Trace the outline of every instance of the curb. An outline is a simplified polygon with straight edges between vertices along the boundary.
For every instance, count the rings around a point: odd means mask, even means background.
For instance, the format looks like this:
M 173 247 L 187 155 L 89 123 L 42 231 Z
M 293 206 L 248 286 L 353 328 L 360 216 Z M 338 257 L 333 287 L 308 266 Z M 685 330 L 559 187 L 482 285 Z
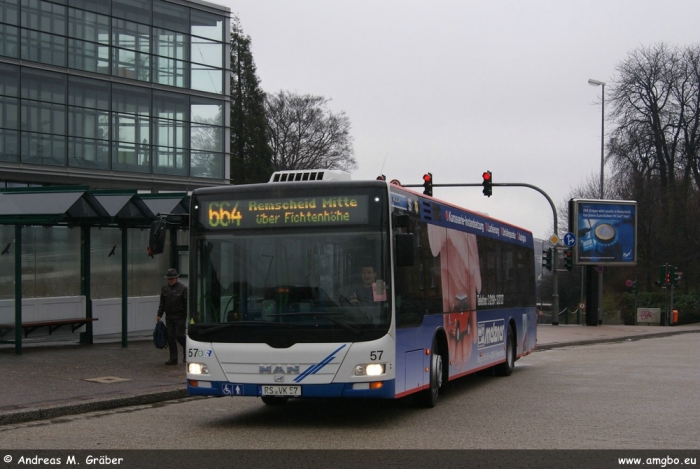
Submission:
M 535 351 L 543 351 L 572 346 L 588 345 L 604 343 L 618 343 L 628 341 L 634 341 L 649 338 L 655 338 L 672 336 L 681 334 L 694 333 L 700 333 L 700 330 L 678 330 L 666 332 L 654 333 L 633 336 L 628 336 L 605 338 L 594 339 L 566 342 L 556 342 L 542 345 L 538 344 L 536 347 Z
M 138 405 L 145 405 L 160 402 L 185 398 L 190 397 L 187 389 L 178 388 L 163 391 L 151 392 L 114 398 L 105 399 L 65 405 L 60 405 L 31 409 L 26 409 L 0 414 L 0 425 L 23 423 L 31 421 L 50 419 L 64 416 Z

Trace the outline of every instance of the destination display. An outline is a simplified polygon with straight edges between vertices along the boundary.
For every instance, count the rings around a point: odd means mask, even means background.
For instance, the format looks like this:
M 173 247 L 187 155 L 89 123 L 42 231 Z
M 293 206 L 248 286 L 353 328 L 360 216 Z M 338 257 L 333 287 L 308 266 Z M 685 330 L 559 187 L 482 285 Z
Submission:
M 336 226 L 362 224 L 368 223 L 368 195 L 363 195 L 286 198 L 269 199 L 229 200 L 217 200 L 203 202 L 199 215 L 200 221 L 206 228 L 213 229 L 263 228 L 270 227 L 322 226 Z

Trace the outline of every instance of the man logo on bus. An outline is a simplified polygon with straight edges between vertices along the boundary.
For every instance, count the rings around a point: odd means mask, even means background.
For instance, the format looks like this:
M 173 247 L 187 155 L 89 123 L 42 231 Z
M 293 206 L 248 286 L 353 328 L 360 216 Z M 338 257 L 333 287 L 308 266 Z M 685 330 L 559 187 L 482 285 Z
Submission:
M 286 369 L 284 365 L 275 365 L 273 370 L 273 365 L 259 365 L 259 374 L 293 374 L 298 375 L 300 372 L 300 365 L 286 365 Z

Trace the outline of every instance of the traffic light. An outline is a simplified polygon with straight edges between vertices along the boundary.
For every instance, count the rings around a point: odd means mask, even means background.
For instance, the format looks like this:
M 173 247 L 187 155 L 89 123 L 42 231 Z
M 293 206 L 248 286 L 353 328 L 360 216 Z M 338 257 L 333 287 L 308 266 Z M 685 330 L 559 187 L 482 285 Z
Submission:
M 424 195 L 432 196 L 433 194 L 433 184 L 432 173 L 427 173 L 423 175 L 424 184 L 423 182 L 424 192 L 423 190 Z
M 676 286 L 678 285 L 678 279 L 679 281 L 678 272 L 675 266 L 671 266 L 669 267 L 670 273 L 670 281 L 671 285 Z
M 482 174 L 483 181 L 482 183 L 483 187 L 483 191 L 482 191 L 485 196 L 490 197 L 492 194 L 492 175 L 491 171 L 487 171 Z
M 553 249 L 551 248 L 546 249 L 548 250 L 543 250 L 543 255 L 542 264 L 546 269 L 551 271 L 552 269 L 552 259 Z
M 573 268 L 573 257 L 572 248 L 569 248 L 563 251 L 564 263 L 567 270 L 571 271 Z
M 632 290 L 635 295 L 639 294 L 638 293 L 638 283 L 636 280 L 632 282 Z

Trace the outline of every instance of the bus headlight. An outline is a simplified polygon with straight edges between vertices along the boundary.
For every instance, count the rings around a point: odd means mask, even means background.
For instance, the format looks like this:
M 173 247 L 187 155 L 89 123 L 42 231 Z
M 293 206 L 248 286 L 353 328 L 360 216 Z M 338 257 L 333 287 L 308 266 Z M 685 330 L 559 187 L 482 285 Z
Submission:
M 208 368 L 206 365 L 198 363 L 189 363 L 188 366 L 188 372 L 192 374 L 208 374 Z
M 357 365 L 355 369 L 355 376 L 377 376 L 385 374 L 385 365 L 383 364 L 371 363 L 373 364 Z

